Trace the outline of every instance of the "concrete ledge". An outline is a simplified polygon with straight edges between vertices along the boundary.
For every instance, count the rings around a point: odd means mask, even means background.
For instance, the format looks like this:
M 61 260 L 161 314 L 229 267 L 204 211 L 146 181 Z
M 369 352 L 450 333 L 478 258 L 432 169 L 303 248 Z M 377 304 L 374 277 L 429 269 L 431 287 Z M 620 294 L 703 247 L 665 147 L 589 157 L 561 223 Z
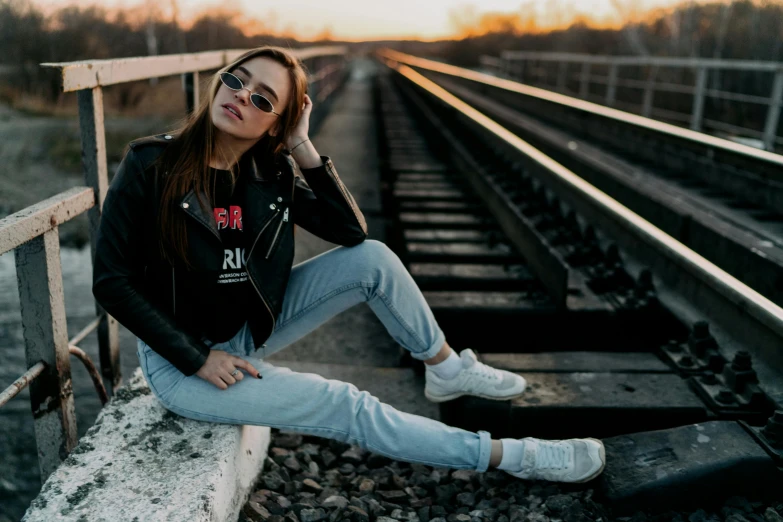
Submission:
M 271 437 L 270 428 L 200 422 L 170 413 L 152 394 L 138 367 L 129 381 L 102 410 L 93 426 L 88 430 L 68 457 L 47 480 L 23 517 L 23 522 L 64 520 L 83 521 L 235 521 L 263 467 Z

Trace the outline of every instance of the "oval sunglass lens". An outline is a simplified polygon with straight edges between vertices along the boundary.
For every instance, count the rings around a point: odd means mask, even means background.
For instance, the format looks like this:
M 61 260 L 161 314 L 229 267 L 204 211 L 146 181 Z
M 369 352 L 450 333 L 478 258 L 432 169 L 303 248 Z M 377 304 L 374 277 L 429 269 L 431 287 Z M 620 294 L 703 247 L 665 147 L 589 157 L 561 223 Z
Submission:
M 258 94 L 254 93 L 251 97 L 252 102 L 256 107 L 265 112 L 271 112 L 273 109 L 272 105 L 267 99 L 262 96 Z
M 229 73 L 221 73 L 221 79 L 226 86 L 232 89 L 237 90 L 242 88 L 241 81 L 235 76 Z

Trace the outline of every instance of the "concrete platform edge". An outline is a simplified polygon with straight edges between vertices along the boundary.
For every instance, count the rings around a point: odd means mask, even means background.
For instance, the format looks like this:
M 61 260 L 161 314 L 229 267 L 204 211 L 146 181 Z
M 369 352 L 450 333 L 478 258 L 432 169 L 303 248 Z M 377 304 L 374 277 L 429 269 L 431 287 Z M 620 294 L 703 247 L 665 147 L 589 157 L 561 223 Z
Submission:
M 100 413 L 96 421 L 62 464 L 47 480 L 23 517 L 24 522 L 63 520 L 84 521 L 235 521 L 261 473 L 271 439 L 271 431 L 269 427 L 201 422 L 179 416 L 167 410 L 151 392 L 138 367 L 127 384 L 120 389 Z

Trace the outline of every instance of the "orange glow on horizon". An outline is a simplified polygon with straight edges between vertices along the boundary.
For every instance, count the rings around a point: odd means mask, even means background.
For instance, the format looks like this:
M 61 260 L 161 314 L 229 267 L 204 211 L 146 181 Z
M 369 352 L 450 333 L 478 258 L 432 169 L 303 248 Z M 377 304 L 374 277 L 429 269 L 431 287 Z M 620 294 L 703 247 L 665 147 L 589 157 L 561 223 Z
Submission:
M 150 15 L 167 22 L 175 20 L 187 29 L 203 16 L 217 16 L 230 22 L 249 36 L 263 34 L 302 41 L 331 40 L 353 42 L 395 40 L 415 40 L 427 42 L 474 37 L 493 32 L 508 32 L 516 34 L 537 33 L 567 28 L 575 23 L 598 29 L 617 29 L 628 20 L 644 20 L 660 14 L 681 0 L 482 0 L 481 4 L 454 4 L 454 0 L 396 0 L 393 10 L 380 3 L 374 11 L 368 12 L 366 3 L 355 0 L 332 0 L 327 6 L 310 0 L 289 0 L 285 9 L 258 5 L 254 0 L 239 0 L 227 8 L 210 0 L 170 0 L 163 2 L 148 0 L 32 0 L 48 15 L 68 5 L 97 6 L 113 18 L 122 11 L 124 19 L 133 24 L 144 24 Z

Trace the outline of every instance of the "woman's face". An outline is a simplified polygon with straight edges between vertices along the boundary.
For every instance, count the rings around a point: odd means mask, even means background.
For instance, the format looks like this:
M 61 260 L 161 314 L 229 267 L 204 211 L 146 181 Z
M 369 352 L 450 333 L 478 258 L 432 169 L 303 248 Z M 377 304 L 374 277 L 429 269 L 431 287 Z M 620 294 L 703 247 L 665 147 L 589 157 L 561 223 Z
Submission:
M 235 91 L 221 83 L 214 99 L 211 114 L 213 124 L 220 130 L 235 138 L 255 140 L 260 139 L 268 132 L 272 135 L 277 135 L 280 116 L 262 111 L 252 104 L 250 98 L 251 92 L 261 94 L 269 100 L 277 113 L 282 114 L 290 96 L 291 82 L 287 69 L 276 61 L 265 57 L 255 57 L 228 71 L 238 77 L 243 82 L 243 89 Z M 230 105 L 239 115 L 234 114 L 226 107 Z

